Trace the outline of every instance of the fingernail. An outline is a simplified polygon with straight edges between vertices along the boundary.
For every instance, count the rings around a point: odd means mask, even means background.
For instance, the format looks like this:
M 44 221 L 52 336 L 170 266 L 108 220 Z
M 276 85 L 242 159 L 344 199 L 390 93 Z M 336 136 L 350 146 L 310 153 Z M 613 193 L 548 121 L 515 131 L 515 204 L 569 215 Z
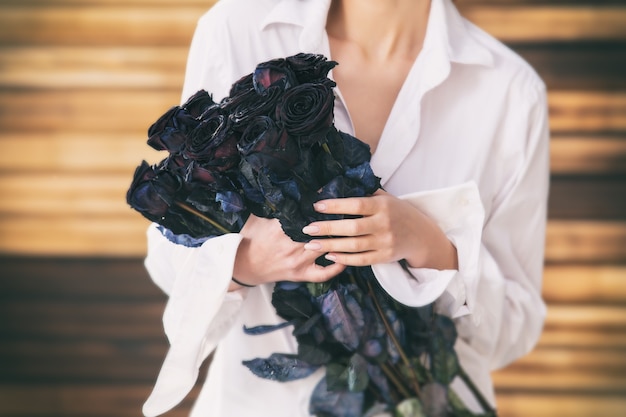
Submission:
M 319 231 L 319 227 L 311 225 L 310 225 L 303 227 L 302 231 L 304 234 L 313 235 L 318 233 Z
M 316 211 L 321 212 L 325 210 L 326 210 L 326 204 L 321 202 L 317 202 L 319 203 L 314 203 L 314 207 Z
M 335 255 L 331 254 L 326 254 L 325 257 L 327 260 L 332 261 L 334 262 L 337 259 Z
M 316 251 L 321 249 L 321 244 L 317 242 L 309 242 L 304 245 L 305 250 L 306 249 L 309 250 Z

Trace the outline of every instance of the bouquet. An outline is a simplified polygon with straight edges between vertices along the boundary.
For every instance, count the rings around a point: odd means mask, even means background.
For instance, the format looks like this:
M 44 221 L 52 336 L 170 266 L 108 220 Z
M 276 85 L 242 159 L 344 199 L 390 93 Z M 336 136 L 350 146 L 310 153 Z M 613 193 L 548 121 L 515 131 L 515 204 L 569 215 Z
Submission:
M 143 161 L 136 171 L 127 195 L 129 205 L 153 222 L 160 224 L 164 234 L 178 243 L 196 245 L 213 236 L 239 231 L 249 215 L 278 219 L 284 232 L 294 241 L 303 242 L 311 239 L 300 230 L 312 221 L 341 218 L 337 215 L 324 215 L 313 210 L 313 203 L 322 199 L 369 196 L 381 186 L 371 169 L 369 146 L 352 136 L 336 129 L 333 124 L 334 84 L 326 75 L 337 64 L 323 55 L 301 54 L 260 63 L 254 71 L 234 83 L 228 95 L 217 104 L 205 90 L 197 91 L 184 105 L 172 107 L 148 129 L 148 145 L 169 155 L 155 166 Z M 310 413 L 321 417 L 349 417 L 372 416 L 386 412 L 401 417 L 474 416 L 448 385 L 459 376 L 468 386 L 484 409 L 483 417 L 496 415 L 460 366 L 454 347 L 457 334 L 454 322 L 448 317 L 435 313 L 433 305 L 417 308 L 402 305 L 389 296 L 378 284 L 370 267 L 348 267 L 331 281 L 322 284 L 277 282 L 271 302 L 284 323 L 243 329 L 247 334 L 256 335 L 291 326 L 298 345 L 297 354 L 275 353 L 267 358 L 257 358 L 242 363 L 261 378 L 283 382 L 307 377 L 320 367 L 326 367 L 325 375 L 315 388 L 310 401 Z

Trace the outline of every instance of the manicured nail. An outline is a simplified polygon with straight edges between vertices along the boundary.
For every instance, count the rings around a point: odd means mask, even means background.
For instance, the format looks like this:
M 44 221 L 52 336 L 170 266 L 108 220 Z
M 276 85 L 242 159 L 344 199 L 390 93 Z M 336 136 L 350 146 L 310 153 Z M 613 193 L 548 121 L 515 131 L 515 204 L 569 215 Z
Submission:
M 302 231 L 304 234 L 313 235 L 317 234 L 319 231 L 319 227 L 312 225 L 306 225 L 302 230 Z
M 331 254 L 326 254 L 325 257 L 327 260 L 332 261 L 334 262 L 337 259 L 335 255 Z
M 317 242 L 312 241 L 305 244 L 304 247 L 306 250 L 317 251 L 321 249 L 321 244 Z
M 314 203 L 314 207 L 316 211 L 321 212 L 325 211 L 326 209 L 326 204 L 321 202 L 316 202 L 318 203 Z

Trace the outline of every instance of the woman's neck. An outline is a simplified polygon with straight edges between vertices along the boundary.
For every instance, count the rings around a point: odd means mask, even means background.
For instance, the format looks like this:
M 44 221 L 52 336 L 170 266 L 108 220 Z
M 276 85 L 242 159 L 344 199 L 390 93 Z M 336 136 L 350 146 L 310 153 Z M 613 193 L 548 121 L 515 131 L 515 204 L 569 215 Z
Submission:
M 327 29 L 329 36 L 343 42 L 349 43 L 360 50 L 366 60 L 383 61 L 395 58 L 415 57 L 419 53 L 425 36 L 431 0 L 333 0 L 328 16 Z

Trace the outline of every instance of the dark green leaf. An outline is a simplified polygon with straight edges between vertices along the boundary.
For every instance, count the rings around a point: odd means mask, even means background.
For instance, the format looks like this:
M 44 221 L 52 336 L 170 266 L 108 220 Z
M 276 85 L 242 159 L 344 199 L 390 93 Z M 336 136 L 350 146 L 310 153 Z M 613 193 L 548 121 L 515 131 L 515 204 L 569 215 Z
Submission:
M 314 390 L 310 402 L 309 412 L 314 415 L 320 416 L 321 415 L 331 417 L 362 417 L 362 412 L 364 400 L 364 392 L 358 392 L 356 393 L 347 391 L 335 392 L 327 389 L 326 378 L 323 378 L 318 384 Z
M 276 285 L 272 297 L 272 303 L 275 308 L 278 315 L 284 319 L 289 321 L 293 319 L 308 319 L 316 313 L 314 305 L 310 296 L 304 286 L 300 287 L 295 290 L 284 290 L 282 287 Z
M 447 346 L 446 342 L 440 334 L 437 333 L 432 336 L 431 341 L 430 358 L 431 356 L 431 372 L 434 379 L 439 382 L 445 385 L 449 385 L 459 372 L 459 365 L 456 353 L 452 347 Z
M 348 389 L 352 392 L 357 392 L 364 391 L 367 387 L 369 383 L 368 368 L 368 363 L 360 354 L 354 354 L 351 358 L 347 368 L 347 377 Z
M 298 344 L 298 358 L 313 365 L 325 365 L 332 360 L 333 357 L 332 352 L 326 349 L 327 345 L 326 343 L 317 343 L 314 337 L 310 335 L 297 336 Z
M 330 286 L 330 282 L 326 281 L 327 282 L 313 283 L 307 283 L 307 288 L 312 296 L 314 297 L 318 297 L 324 294 L 329 290 Z

